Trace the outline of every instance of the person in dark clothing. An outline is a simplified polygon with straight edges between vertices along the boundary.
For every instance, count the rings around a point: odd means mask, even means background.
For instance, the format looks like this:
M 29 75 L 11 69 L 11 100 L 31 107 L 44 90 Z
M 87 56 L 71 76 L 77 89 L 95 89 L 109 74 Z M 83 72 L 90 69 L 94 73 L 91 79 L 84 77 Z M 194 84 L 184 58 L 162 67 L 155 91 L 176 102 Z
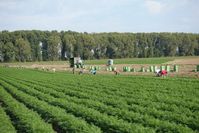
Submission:
M 115 75 L 119 75 L 119 72 L 116 70 L 114 70 Z
M 75 74 L 75 68 L 74 66 L 72 70 L 73 74 Z
M 96 70 L 91 70 L 91 73 L 94 75 L 96 75 Z

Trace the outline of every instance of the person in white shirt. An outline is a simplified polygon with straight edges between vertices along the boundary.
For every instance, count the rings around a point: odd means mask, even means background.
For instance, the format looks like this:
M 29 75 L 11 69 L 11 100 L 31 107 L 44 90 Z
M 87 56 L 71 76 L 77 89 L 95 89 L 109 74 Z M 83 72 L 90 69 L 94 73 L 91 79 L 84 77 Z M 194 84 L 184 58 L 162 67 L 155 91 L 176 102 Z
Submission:
M 160 77 L 161 75 L 161 70 L 160 69 L 156 69 L 155 74 L 156 72 L 156 76 Z

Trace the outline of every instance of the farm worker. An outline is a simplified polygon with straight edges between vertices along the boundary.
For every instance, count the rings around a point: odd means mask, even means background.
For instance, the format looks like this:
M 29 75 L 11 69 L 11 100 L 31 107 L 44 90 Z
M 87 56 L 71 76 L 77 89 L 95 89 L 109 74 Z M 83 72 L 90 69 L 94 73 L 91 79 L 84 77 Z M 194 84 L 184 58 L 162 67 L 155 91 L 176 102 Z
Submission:
M 162 70 L 161 72 L 161 76 L 166 76 L 167 75 L 167 71 L 166 70 Z
M 51 70 L 54 72 L 57 70 L 54 68 Z
M 75 74 L 75 68 L 74 66 L 72 72 L 73 70 L 73 74 Z
M 116 70 L 114 70 L 115 75 L 119 75 L 119 72 Z
M 93 74 L 95 75 L 96 74 L 96 70 L 93 70 Z
M 94 76 L 96 74 L 96 70 L 91 70 L 91 72 Z
M 156 72 L 156 76 L 159 76 L 157 77 L 161 76 L 161 70 L 160 69 L 156 69 L 155 74 Z

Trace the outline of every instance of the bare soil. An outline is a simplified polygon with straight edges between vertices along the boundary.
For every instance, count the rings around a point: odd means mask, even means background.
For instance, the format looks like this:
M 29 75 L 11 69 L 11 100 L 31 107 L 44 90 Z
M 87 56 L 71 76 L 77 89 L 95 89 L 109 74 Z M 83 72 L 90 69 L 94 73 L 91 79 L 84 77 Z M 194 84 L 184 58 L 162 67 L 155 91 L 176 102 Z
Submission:
M 168 76 L 173 77 L 177 76 L 182 77 L 194 77 L 199 78 L 199 72 L 196 72 L 196 65 L 199 65 L 199 58 L 189 58 L 187 59 L 175 59 L 174 61 L 170 61 L 166 63 L 162 64 L 152 64 L 159 68 L 162 65 L 169 65 L 171 68 L 172 71 L 175 64 L 179 66 L 179 72 L 169 72 Z M 11 65 L 8 67 L 19 67 L 35 69 L 47 71 L 53 71 L 51 72 L 58 71 L 65 71 L 72 72 L 72 68 L 69 67 L 69 64 L 64 64 L 66 65 L 60 64 L 55 65 L 55 64 L 48 65 L 36 63 L 35 64 L 29 65 Z M 128 66 L 132 68 L 134 68 L 138 71 L 143 67 L 148 70 L 150 65 L 151 67 L 151 64 L 131 64 L 133 65 L 127 64 L 117 64 L 112 66 L 116 67 L 118 72 L 122 75 L 149 75 L 153 76 L 156 74 L 149 72 L 125 72 L 122 71 L 124 66 Z M 111 72 L 106 70 L 107 66 L 105 65 L 96 65 L 96 66 L 100 66 L 101 69 L 98 71 L 97 70 L 97 74 L 114 74 L 114 72 Z M 94 66 L 95 65 L 86 65 L 86 69 L 84 69 L 84 73 L 89 73 L 89 70 L 90 66 Z M 82 69 L 75 69 L 75 72 L 77 73 Z

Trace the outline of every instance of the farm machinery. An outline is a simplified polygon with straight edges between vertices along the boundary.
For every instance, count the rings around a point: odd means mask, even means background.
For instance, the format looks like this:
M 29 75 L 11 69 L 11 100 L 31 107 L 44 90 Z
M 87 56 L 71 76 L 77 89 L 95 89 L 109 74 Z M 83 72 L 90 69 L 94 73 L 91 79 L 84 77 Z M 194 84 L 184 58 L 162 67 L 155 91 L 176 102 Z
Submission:
M 70 67 L 73 68 L 83 68 L 84 67 L 83 60 L 79 57 L 72 57 L 72 59 L 71 57 L 69 61 L 70 63 Z

